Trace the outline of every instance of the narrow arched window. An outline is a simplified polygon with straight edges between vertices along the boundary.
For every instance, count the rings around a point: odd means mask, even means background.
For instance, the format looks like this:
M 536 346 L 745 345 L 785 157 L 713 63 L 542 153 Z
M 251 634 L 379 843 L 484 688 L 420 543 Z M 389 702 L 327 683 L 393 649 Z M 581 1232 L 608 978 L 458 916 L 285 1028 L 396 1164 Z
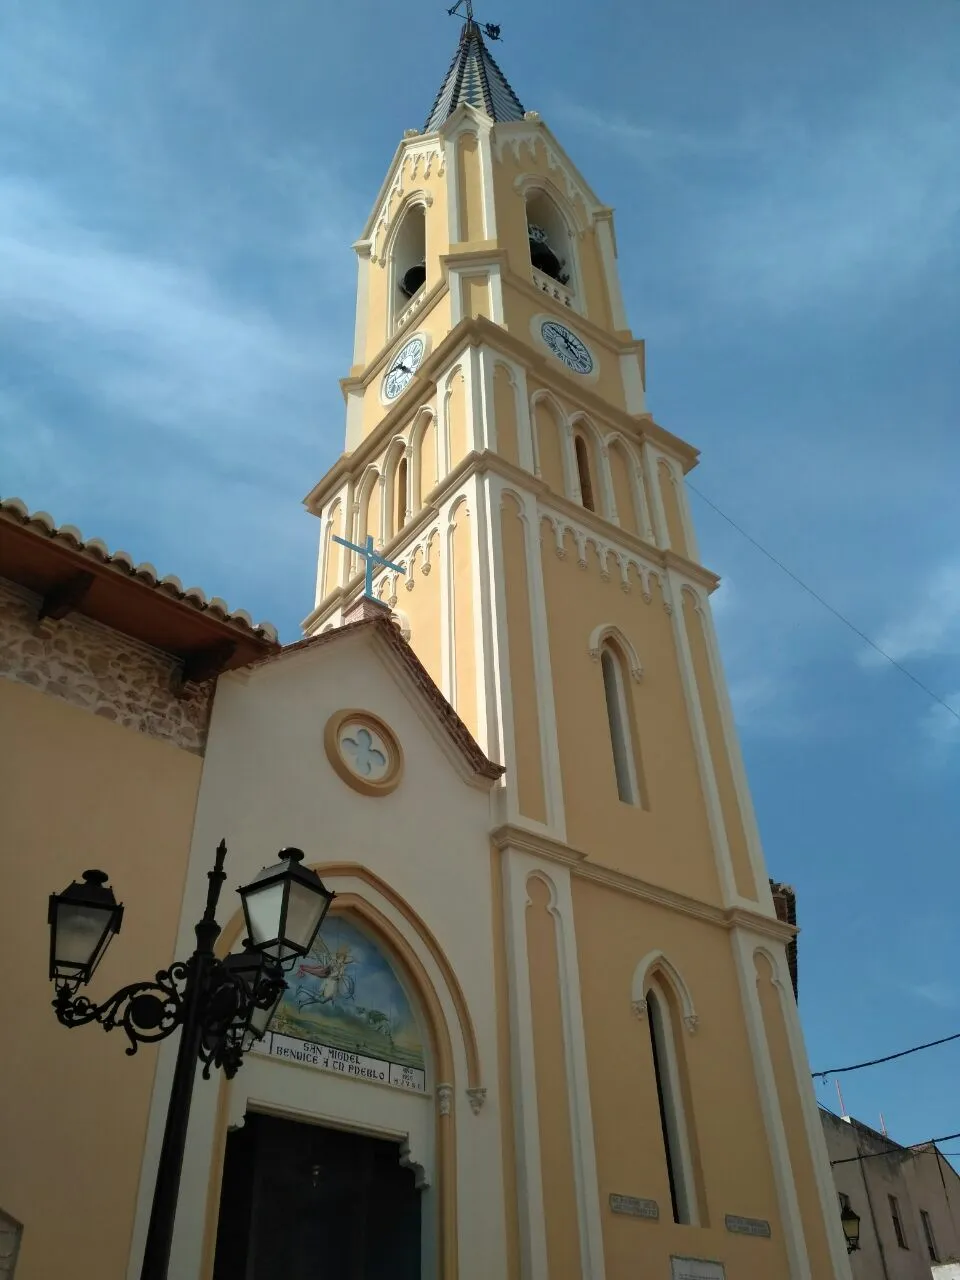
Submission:
M 391 272 L 391 299 L 392 329 L 396 329 L 408 316 L 412 303 L 418 298 L 425 286 L 426 276 L 426 218 L 424 205 L 413 204 L 405 211 L 393 243 L 390 268 Z
M 394 534 L 399 533 L 405 524 L 408 501 L 408 464 L 406 458 L 401 458 L 396 472 L 396 489 L 394 501 Z
M 647 1017 L 655 1076 L 663 1145 L 668 1177 L 673 1219 L 676 1223 L 689 1224 L 695 1221 L 694 1196 L 686 1142 L 686 1130 L 676 1047 L 670 1011 L 666 1000 L 650 989 L 646 995 Z
M 574 436 L 574 446 L 582 503 L 585 508 L 592 511 L 596 510 L 595 505 L 588 450 L 585 440 L 579 434 Z
M 568 223 L 551 197 L 544 190 L 533 190 L 528 195 L 526 205 L 528 240 L 534 284 L 542 291 L 567 306 L 576 306 L 576 293 L 574 277 L 574 247 Z
M 631 719 L 627 700 L 628 692 L 623 672 L 623 664 L 619 652 L 609 643 L 603 646 L 601 653 L 601 664 L 608 722 L 618 794 L 621 801 L 631 804 L 641 804 L 641 797 L 638 782 Z

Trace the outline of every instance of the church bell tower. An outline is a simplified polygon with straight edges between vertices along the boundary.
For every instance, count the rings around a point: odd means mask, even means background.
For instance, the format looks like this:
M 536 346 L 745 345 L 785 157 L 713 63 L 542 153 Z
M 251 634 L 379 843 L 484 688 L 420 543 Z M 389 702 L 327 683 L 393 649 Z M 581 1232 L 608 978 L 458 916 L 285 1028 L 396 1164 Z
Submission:
M 405 131 L 359 241 L 354 362 L 341 384 L 346 404 L 345 451 L 305 501 L 321 525 L 316 602 L 303 627 L 309 636 L 344 624 L 364 591 L 364 563 L 354 549 L 370 538 L 385 564 L 374 576 L 374 592 L 485 753 L 507 767 L 490 818 L 492 873 L 502 911 L 491 945 L 502 981 L 501 1063 L 506 1188 L 514 1275 L 525 1280 L 624 1280 L 637 1275 L 817 1280 L 850 1276 L 785 954 L 793 930 L 776 919 L 708 601 L 719 580 L 700 563 L 684 482 L 698 452 L 655 421 L 646 405 L 644 344 L 629 327 L 620 285 L 614 218 L 536 111 L 526 111 L 489 50 L 497 28 L 480 28 L 469 9 L 455 54 L 423 128 Z

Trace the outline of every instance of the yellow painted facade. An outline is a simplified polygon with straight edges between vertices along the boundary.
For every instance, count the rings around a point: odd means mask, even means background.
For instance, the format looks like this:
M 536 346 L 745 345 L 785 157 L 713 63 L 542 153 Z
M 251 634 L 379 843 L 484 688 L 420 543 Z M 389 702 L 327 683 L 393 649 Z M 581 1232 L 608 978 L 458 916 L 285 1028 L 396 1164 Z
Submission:
M 320 533 L 316 596 L 301 645 L 259 647 L 206 687 L 203 715 L 172 676 L 183 654 L 166 654 L 156 689 L 140 680 L 139 732 L 106 719 L 131 710 L 83 701 L 117 673 L 92 665 L 70 705 L 55 678 L 39 692 L 35 643 L 41 598 L 21 608 L 21 667 L 0 680 L 0 719 L 17 748 L 0 770 L 0 806 L 29 910 L 7 903 L 1 924 L 24 975 L 4 1022 L 25 1032 L 2 1068 L 2 1095 L 24 1104 L 3 1112 L 0 1209 L 25 1227 L 19 1279 L 130 1280 L 139 1273 L 176 1040 L 126 1059 L 114 1037 L 62 1030 L 50 1012 L 42 915 L 46 897 L 88 865 L 106 865 L 133 921 L 95 975 L 96 996 L 191 952 L 213 848 L 227 836 L 231 885 L 247 883 L 280 845 L 298 846 L 337 895 L 331 920 L 350 920 L 395 974 L 424 1042 L 418 1086 L 254 1049 L 233 1080 L 196 1081 L 169 1270 L 179 1280 L 220 1280 L 218 1221 L 244 1229 L 225 1171 L 252 1114 L 390 1142 L 415 1188 L 420 1255 L 401 1274 L 431 1280 L 849 1280 L 849 1270 L 784 949 L 794 930 L 776 919 L 709 608 L 717 577 L 699 562 L 684 482 L 697 451 L 654 421 L 645 404 L 645 345 L 630 332 L 621 296 L 613 218 L 539 116 L 514 105 L 504 118 L 461 100 L 431 129 L 404 135 L 359 241 L 355 349 L 345 379 L 346 449 L 306 500 Z M 391 785 L 362 778 L 337 736 L 350 718 L 380 729 Z M 335 540 L 371 539 L 383 560 L 366 604 L 362 557 Z M 237 946 L 242 918 L 224 894 L 219 954 Z M 479 58 L 483 39 L 469 22 L 460 42 Z M 309 1163 L 291 1177 L 291 1197 L 309 1183 Z
M 494 901 L 504 916 L 494 929 L 508 1274 L 538 1280 L 671 1276 L 672 1257 L 712 1260 L 733 1280 L 815 1280 L 849 1275 L 785 958 L 791 930 L 776 920 L 710 616 L 715 576 L 699 563 L 683 479 L 697 452 L 654 422 L 645 402 L 645 353 L 623 316 L 612 217 L 537 114 L 502 121 L 462 104 L 436 133 L 405 136 L 361 241 L 356 362 L 343 386 L 347 405 L 346 454 L 306 500 L 316 515 L 355 511 L 347 536 L 367 536 L 406 572 L 382 571 L 376 590 L 487 754 L 507 765 L 494 805 Z M 337 625 L 362 590 L 360 564 L 336 554 L 325 563 L 307 633 Z M 374 474 L 391 486 L 390 443 L 402 437 L 408 456 L 409 511 L 401 529 L 364 492 Z M 425 283 L 402 309 L 393 293 L 410 260 L 390 248 L 414 242 L 402 222 L 417 206 L 425 210 Z M 399 351 L 419 335 L 425 356 L 399 397 L 388 400 L 385 379 Z M 545 343 L 543 323 L 562 324 L 590 353 L 590 369 L 571 368 Z M 529 225 L 543 226 L 563 269 L 550 276 L 533 266 Z
M 126 1272 L 156 1059 L 149 1047 L 126 1058 L 122 1030 L 106 1038 L 96 1028 L 66 1033 L 53 1016 L 47 972 L 49 943 L 43 915 L 47 896 L 78 877 L 78 866 L 107 866 L 124 887 L 124 906 L 137 925 L 124 931 L 104 959 L 96 978 L 104 991 L 115 990 L 136 977 L 145 979 L 172 961 L 202 761 L 197 755 L 119 725 L 21 683 L 0 679 L 0 719 L 8 745 L 0 775 L 6 865 L 16 891 L 5 895 L 0 908 L 5 955 L 16 970 L 16 982 L 4 984 L 0 1013 L 11 1036 L 0 1076 L 6 1103 L 0 1111 L 0 1206 L 26 1227 L 15 1280 L 38 1280 L 61 1275 L 122 1277 Z

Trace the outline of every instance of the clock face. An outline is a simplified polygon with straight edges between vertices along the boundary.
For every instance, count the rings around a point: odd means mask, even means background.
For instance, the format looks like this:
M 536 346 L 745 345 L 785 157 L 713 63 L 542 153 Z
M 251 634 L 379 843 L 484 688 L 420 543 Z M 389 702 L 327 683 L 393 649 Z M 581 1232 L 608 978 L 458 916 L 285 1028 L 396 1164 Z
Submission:
M 414 337 L 405 344 L 391 364 L 384 381 L 384 394 L 386 399 L 391 400 L 399 396 L 405 389 L 422 361 L 425 351 L 425 343 L 423 337 Z
M 544 321 L 541 326 L 541 336 L 552 352 L 570 369 L 584 375 L 591 373 L 594 367 L 593 357 L 588 349 L 578 337 L 561 323 L 553 321 Z

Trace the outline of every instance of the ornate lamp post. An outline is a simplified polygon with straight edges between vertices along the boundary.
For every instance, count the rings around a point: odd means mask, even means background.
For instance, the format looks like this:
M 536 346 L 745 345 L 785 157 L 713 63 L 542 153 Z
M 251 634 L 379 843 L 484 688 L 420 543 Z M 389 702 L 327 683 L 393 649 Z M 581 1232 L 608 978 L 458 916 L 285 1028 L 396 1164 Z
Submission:
M 847 1246 L 847 1252 L 851 1253 L 859 1249 L 860 1227 L 860 1218 L 847 1202 L 843 1207 L 840 1215 Z
M 221 841 L 209 879 L 206 908 L 195 928 L 197 944 L 191 957 L 157 973 L 153 981 L 128 985 L 97 1006 L 77 991 L 90 979 L 122 921 L 123 913 L 102 871 L 87 871 L 61 894 L 51 895 L 48 920 L 51 931 L 50 974 L 56 993 L 53 1005 L 59 1022 L 71 1028 L 97 1021 L 108 1031 L 122 1025 L 130 1043 L 125 1053 L 135 1055 L 139 1044 L 163 1040 L 179 1027 L 181 1031 L 142 1265 L 141 1280 L 166 1280 L 197 1061 L 202 1062 L 204 1079 L 218 1066 L 232 1079 L 253 1041 L 263 1036 L 286 987 L 282 969 L 310 951 L 334 896 L 314 872 L 300 866 L 304 855 L 299 849 L 282 849 L 277 864 L 260 872 L 253 882 L 239 890 L 249 933 L 243 951 L 219 961 L 213 949 L 221 928 L 214 917 L 225 872 L 226 842 Z

